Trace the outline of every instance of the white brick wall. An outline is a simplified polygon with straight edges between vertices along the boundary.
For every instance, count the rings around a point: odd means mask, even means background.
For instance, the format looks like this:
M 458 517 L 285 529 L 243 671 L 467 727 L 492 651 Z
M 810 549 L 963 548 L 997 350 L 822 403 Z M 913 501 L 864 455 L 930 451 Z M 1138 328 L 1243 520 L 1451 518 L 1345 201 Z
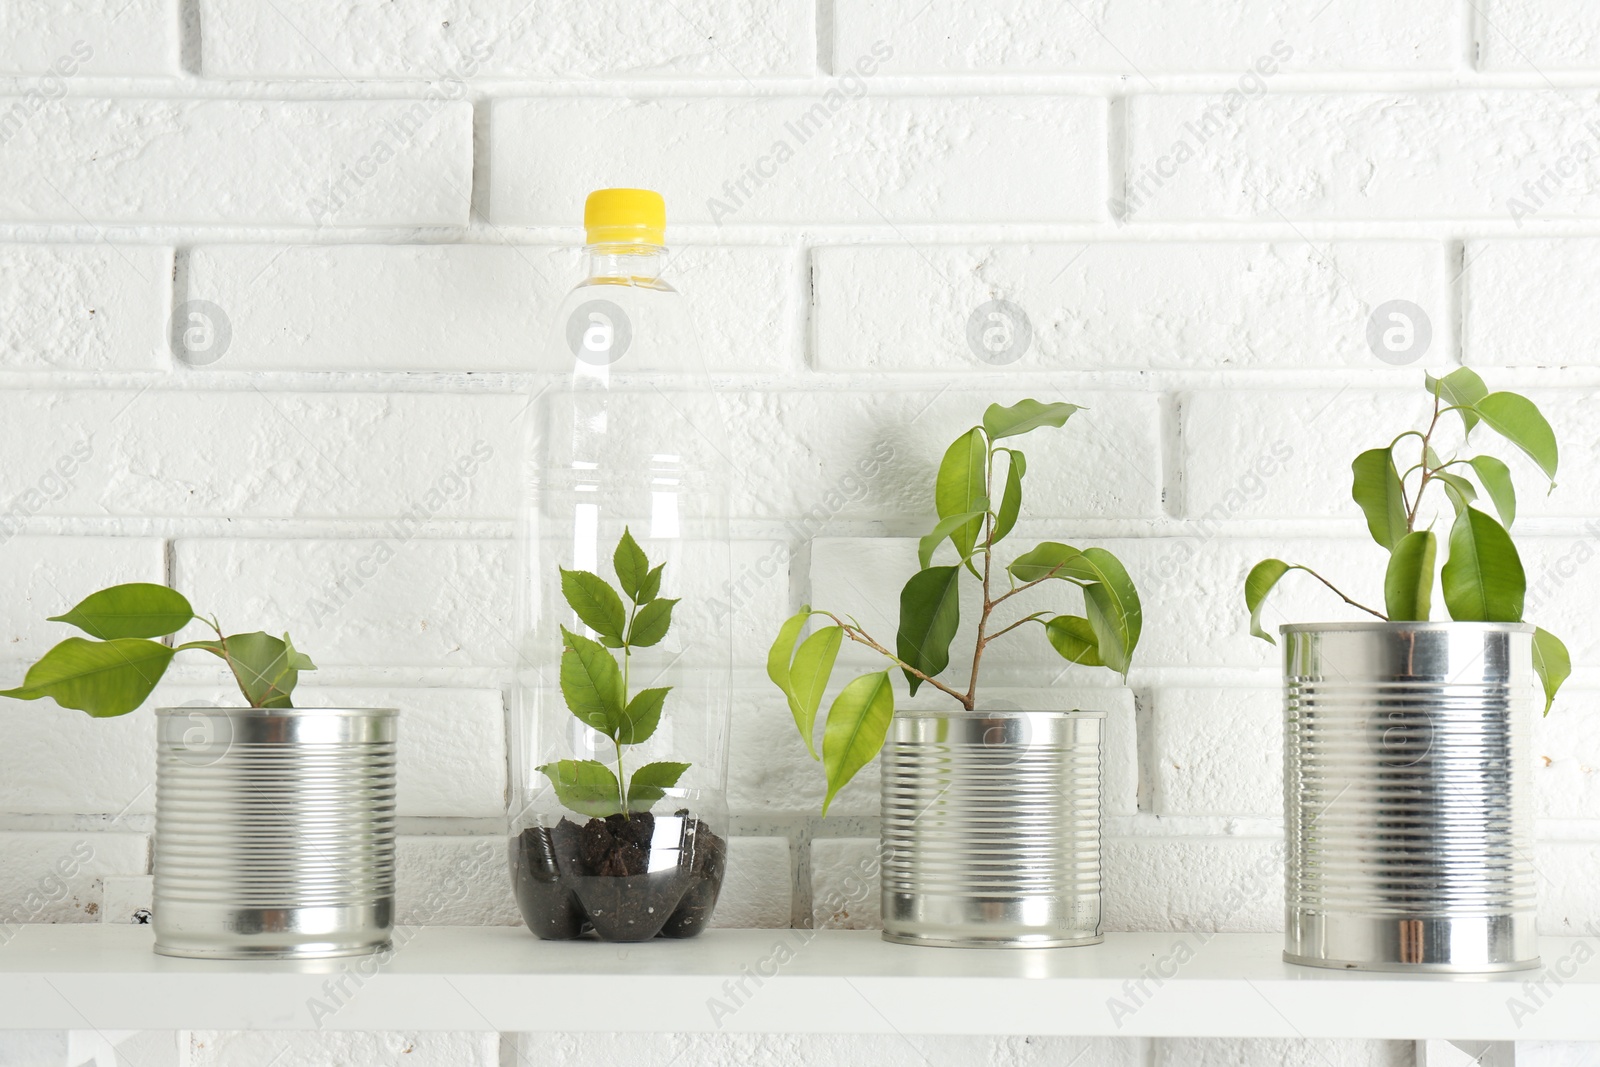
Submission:
M 1038 396 L 1088 405 L 1066 431 L 1030 441 L 1029 510 L 1017 537 L 1095 540 L 1120 553 L 1145 594 L 1145 637 L 1128 687 L 1055 663 L 1025 636 L 990 653 L 996 699 L 1106 709 L 1106 926 L 1112 930 L 1273 929 L 1279 925 L 1279 716 L 1274 652 L 1245 634 L 1239 581 L 1262 555 L 1301 559 L 1375 597 L 1380 563 L 1348 498 L 1348 459 L 1419 410 L 1419 371 L 1469 364 L 1547 405 L 1568 459 L 1557 493 L 1520 498 L 1531 604 L 1572 646 L 1577 672 L 1556 713 L 1536 727 L 1542 923 L 1556 933 L 1600 920 L 1600 666 L 1596 391 L 1600 389 L 1600 15 L 1588 0 L 1085 1 L 565 0 L 304 0 L 54 0 L 0 13 L 0 679 L 9 680 L 61 635 L 43 620 L 90 589 L 121 580 L 173 581 L 224 619 L 290 631 L 322 667 L 307 690 L 328 701 L 402 706 L 402 921 L 515 924 L 498 824 L 508 776 L 503 681 L 512 629 L 510 575 L 524 404 L 550 310 L 573 280 L 583 194 L 600 185 L 648 184 L 668 196 L 673 280 L 689 297 L 737 453 L 735 581 L 739 670 L 728 795 L 735 829 L 721 923 L 873 926 L 876 769 L 867 769 L 818 826 L 822 781 L 759 669 L 770 633 L 802 601 L 827 604 L 885 630 L 929 513 L 928 484 L 940 449 L 990 402 Z M 142 1035 L 140 1063 L 597 1063 L 975 1062 L 1153 1064 L 1410 1063 L 1410 1047 L 1384 1043 L 961 1041 L 467 1035 Z M 0 920 L 127 921 L 148 889 L 151 717 L 99 722 L 45 705 L 0 706 Z M 1425 309 L 1434 341 L 1411 367 L 1381 364 L 1364 340 L 1372 308 L 1399 298 Z M 968 343 L 969 317 L 991 299 L 1023 309 L 1028 348 L 1003 359 Z M 77 1067 L 96 1035 L 0 1035 L 0 1062 Z M 226 349 L 173 351 L 173 310 L 194 299 L 221 311 Z M 1268 622 L 1343 615 L 1312 583 L 1289 582 Z M 160 699 L 204 699 L 224 680 L 207 664 L 180 667 Z

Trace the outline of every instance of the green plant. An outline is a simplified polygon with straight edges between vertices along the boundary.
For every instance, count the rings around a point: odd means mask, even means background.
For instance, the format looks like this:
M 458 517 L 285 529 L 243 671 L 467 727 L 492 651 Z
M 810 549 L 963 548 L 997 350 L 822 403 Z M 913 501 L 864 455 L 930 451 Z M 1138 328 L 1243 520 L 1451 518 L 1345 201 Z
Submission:
M 641 689 L 630 696 L 630 668 L 634 650 L 654 646 L 668 634 L 677 600 L 658 597 L 665 563 L 653 567 L 626 527 L 612 557 L 620 591 L 590 571 L 560 569 L 562 594 L 578 618 L 599 637 L 597 641 L 561 627 L 563 650 L 558 678 L 565 703 L 574 716 L 612 741 L 616 756 L 616 771 L 596 760 L 561 760 L 536 768 L 551 780 L 559 800 L 571 810 L 593 817 L 648 811 L 689 770 L 689 763 L 658 762 L 642 765 L 629 780 L 624 773 L 624 748 L 644 743 L 658 728 L 670 687 Z M 612 652 L 620 649 L 620 663 Z
M 73 637 L 60 642 L 28 669 L 22 686 L 0 691 L 0 695 L 24 701 L 50 697 L 63 707 L 86 711 L 94 717 L 116 717 L 137 709 L 148 697 L 178 652 L 192 650 L 209 652 L 226 662 L 250 707 L 283 708 L 292 706 L 290 698 L 300 671 L 316 669 L 311 660 L 294 648 L 287 633 L 281 640 L 262 632 L 225 636 L 215 619 L 196 615 L 185 597 L 164 585 L 131 583 L 110 587 L 90 595 L 64 615 L 49 619 L 77 626 L 96 640 Z M 151 639 L 170 636 L 194 620 L 203 622 L 216 633 L 216 640 L 195 641 L 175 646 Z
M 1441 458 L 1433 444 L 1442 418 L 1453 411 L 1461 417 L 1464 445 L 1481 422 L 1534 460 L 1555 487 L 1559 448 L 1550 425 L 1532 402 L 1515 392 L 1489 392 L 1479 375 L 1464 367 L 1440 378 L 1424 375 L 1434 411 L 1425 430 L 1406 430 L 1385 446 L 1364 451 L 1353 461 L 1352 496 L 1363 512 L 1372 538 L 1390 554 L 1384 580 L 1384 612 L 1356 602 L 1311 568 L 1274 559 L 1261 560 L 1248 574 L 1244 591 L 1253 635 L 1275 644 L 1261 626 L 1261 613 L 1267 596 L 1288 571 L 1306 571 L 1352 606 L 1385 621 L 1427 621 L 1431 612 L 1439 539 L 1431 528 L 1417 529 L 1424 494 L 1437 485 L 1452 504 L 1455 516 L 1448 535 L 1448 557 L 1436 570 L 1449 617 L 1458 621 L 1522 622 L 1526 585 L 1524 568 L 1509 532 L 1516 514 L 1516 496 L 1509 467 L 1493 455 Z M 1568 651 L 1558 638 L 1539 627 L 1533 638 L 1534 666 L 1544 686 L 1546 715 L 1571 666 Z M 1396 449 L 1410 437 L 1417 440 L 1417 460 L 1402 472 L 1395 461 Z M 1476 506 L 1479 487 L 1487 495 L 1500 521 Z
M 797 728 L 812 757 L 823 762 L 827 783 L 823 815 L 835 796 L 882 748 L 894 711 L 893 668 L 900 668 L 912 696 L 925 682 L 969 710 L 976 706 L 980 664 L 990 643 L 1030 622 L 1040 625 L 1049 644 L 1068 662 L 1106 667 L 1126 676 L 1141 631 L 1142 615 L 1137 592 L 1123 565 L 1108 551 L 1093 547 L 1081 550 L 1056 542 L 1043 542 L 1005 565 L 1006 590 L 994 590 L 996 546 L 1012 531 L 1018 520 L 1027 465 L 1023 452 L 996 443 L 1044 427 L 1060 428 L 1079 407 L 1068 403 L 1043 403 L 1030 399 L 1009 407 L 990 405 L 981 423 L 964 433 L 945 452 L 933 486 L 938 522 L 919 544 L 919 570 L 905 583 L 900 596 L 900 616 L 894 652 L 872 637 L 853 619 L 806 607 L 785 622 L 769 652 L 767 674 L 784 693 Z M 1083 616 L 1037 611 L 994 630 L 994 612 L 1020 593 L 1053 579 L 1081 588 L 1084 600 Z M 963 569 L 979 582 L 982 600 L 965 691 L 937 680 L 950 664 L 950 646 L 960 625 L 959 595 Z M 885 657 L 894 667 L 854 678 L 836 697 L 827 713 L 820 756 L 814 743 L 816 716 L 842 643 L 847 638 Z M 947 541 L 956 550 L 956 563 L 934 566 L 932 558 Z M 801 641 L 802 627 L 815 615 L 832 621 Z M 997 483 L 996 462 L 1004 454 L 1004 483 Z M 996 507 L 994 485 L 1001 484 Z

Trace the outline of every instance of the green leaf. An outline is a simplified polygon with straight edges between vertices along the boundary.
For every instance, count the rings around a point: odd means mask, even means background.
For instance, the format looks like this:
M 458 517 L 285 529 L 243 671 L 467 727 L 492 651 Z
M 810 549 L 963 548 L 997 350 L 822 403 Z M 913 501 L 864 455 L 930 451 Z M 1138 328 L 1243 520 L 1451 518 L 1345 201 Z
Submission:
M 1437 539 L 1432 531 L 1420 530 L 1406 535 L 1396 547 L 1389 561 L 1385 578 L 1385 607 L 1390 621 L 1426 621 L 1430 615 L 1437 547 Z
M 1353 478 L 1352 497 L 1364 512 L 1371 535 L 1378 544 L 1392 551 L 1406 533 L 1407 517 L 1402 485 L 1391 454 L 1387 447 L 1362 452 L 1352 463 Z
M 613 563 L 621 591 L 636 604 L 643 603 L 652 598 L 643 596 L 650 573 L 649 559 L 632 536 L 630 530 L 626 528 L 614 552 Z
M 1425 371 L 1425 380 L 1430 393 L 1440 396 L 1447 404 L 1458 408 L 1466 431 L 1469 435 L 1478 423 L 1478 416 L 1472 409 L 1473 405 L 1488 394 L 1487 386 L 1475 372 L 1467 368 L 1460 368 L 1440 378 L 1435 378 Z
M 1008 568 L 1011 575 L 1019 581 L 1026 583 L 1049 577 L 1063 578 L 1067 563 L 1083 553 L 1073 547 L 1053 542 L 1043 542 L 1014 561 Z
M 809 605 L 804 605 L 801 610 L 783 623 L 769 650 L 767 658 L 767 673 L 770 680 L 787 695 L 791 688 L 791 663 L 801 630 L 811 615 Z
M 1061 615 L 1050 619 L 1046 624 L 1046 635 L 1050 643 L 1062 657 L 1072 662 L 1089 666 L 1105 666 L 1099 654 L 1099 640 L 1089 620 L 1079 616 Z
M 1125 676 L 1131 666 L 1131 658 L 1142 632 L 1142 607 L 1134 584 L 1121 563 L 1113 554 L 1103 548 L 1091 547 L 1066 561 L 1061 573 L 1062 577 L 1091 582 L 1085 587 L 1086 613 L 1098 640 L 1100 657 L 1105 665 Z
M 976 520 L 980 523 L 987 511 L 987 501 L 983 500 L 983 509 L 951 516 L 940 520 L 931 531 L 920 539 L 918 553 L 920 567 L 927 568 L 930 564 L 933 556 L 939 545 L 957 530 Z M 970 558 L 970 554 L 963 554 L 962 558 L 963 562 Z
M 314 663 L 309 657 L 295 648 L 292 644 L 289 634 L 285 632 L 282 639 L 286 649 L 287 665 L 297 671 L 317 669 Z
M 669 762 L 654 762 L 640 767 L 632 776 L 629 784 L 628 809 L 635 812 L 647 811 L 657 802 L 666 796 L 666 790 L 674 787 L 691 765 L 687 763 Z
M 1449 557 L 1441 569 L 1441 584 L 1446 605 L 1452 618 L 1459 621 L 1520 621 L 1524 604 L 1525 574 L 1516 549 L 1509 534 L 1494 518 L 1474 508 L 1468 508 L 1459 515 L 1452 527 L 1449 540 Z
M 90 595 L 65 614 L 48 620 L 68 623 L 101 640 L 120 638 L 154 638 L 174 634 L 194 618 L 192 608 L 185 597 L 166 586 L 149 583 L 128 583 L 107 588 Z
M 247 701 L 253 707 L 272 708 L 291 708 L 291 694 L 297 684 L 299 670 L 316 668 L 298 666 L 311 660 L 294 649 L 288 642 L 259 631 L 228 636 L 223 640 L 208 640 L 192 642 L 179 646 L 177 650 L 198 649 L 205 650 L 222 659 L 227 664 Z
M 1077 405 L 1066 403 L 1044 403 L 1031 399 L 1026 399 L 1007 408 L 993 403 L 985 412 L 982 425 L 992 441 L 1026 433 L 1042 426 L 1061 427 L 1073 413 L 1082 409 Z
M 1516 498 L 1509 468 L 1503 461 L 1491 456 L 1477 456 L 1469 461 L 1499 515 L 1504 526 L 1509 530 L 1513 526 L 1516 510 Z
M 640 590 L 636 603 L 640 605 L 646 604 L 656 599 L 660 590 L 665 563 L 661 563 L 648 572 Z
M 987 510 L 987 446 L 981 430 L 974 428 L 958 438 L 945 453 L 937 475 L 935 497 L 937 513 L 941 519 Z M 979 517 L 951 531 L 950 536 L 963 560 L 971 556 L 982 528 L 982 521 Z
M 595 641 L 573 633 L 562 626 L 565 649 L 560 660 L 560 684 L 566 704 L 576 717 L 594 729 L 615 740 L 623 726 L 624 685 L 620 670 L 612 654 Z
M 893 692 L 888 670 L 857 677 L 846 685 L 830 708 L 825 726 L 823 742 L 823 761 L 829 787 L 821 810 L 824 817 L 835 796 L 863 767 L 875 758 L 883 746 L 894 712 Z
M 791 672 L 791 685 L 787 692 L 791 713 L 813 759 L 818 758 L 813 739 L 816 715 L 842 643 L 843 631 L 841 627 L 829 626 L 818 630 L 803 642 L 795 656 Z
M 1001 503 L 990 543 L 997 543 L 1007 535 L 1014 527 L 1020 512 L 1021 502 L 1021 483 L 1026 470 L 1026 460 L 1021 452 L 1011 449 L 998 449 L 1007 453 L 1009 458 L 1006 482 L 1002 495 Z
M 1250 613 L 1250 634 L 1276 645 L 1275 639 L 1261 627 L 1261 612 L 1268 595 L 1285 574 L 1291 570 L 1306 569 L 1298 565 L 1291 565 L 1276 559 L 1266 559 L 1255 565 L 1246 577 L 1244 590 L 1246 606 Z
M 1476 500 L 1477 493 L 1470 481 L 1463 477 L 1446 471 L 1438 471 L 1433 474 L 1433 478 L 1437 479 L 1443 484 L 1457 514 Z
M 1534 668 L 1541 681 L 1546 699 L 1544 714 L 1548 715 L 1555 696 L 1561 685 L 1570 674 L 1571 668 L 1570 656 L 1564 644 L 1554 635 L 1541 628 L 1536 628 L 1533 640 L 1533 662 Z
M 635 694 L 624 709 L 616 740 L 623 745 L 640 745 L 653 734 L 659 725 L 665 699 L 671 687 L 644 689 Z
M 592 572 L 560 568 L 562 594 L 579 619 L 598 634 L 602 643 L 611 648 L 620 648 L 623 643 L 626 614 L 621 598 L 609 584 Z
M 536 768 L 550 779 L 561 803 L 573 811 L 595 818 L 603 818 L 621 812 L 623 808 L 617 777 L 606 765 L 594 760 L 562 760 L 554 763 L 542 765 Z
M 1488 425 L 1535 461 L 1551 481 L 1552 488 L 1558 465 L 1558 447 L 1553 430 L 1534 404 L 1519 394 L 1508 392 L 1496 392 L 1480 399 L 1473 407 Z
M 161 643 L 142 639 L 121 638 L 100 642 L 74 637 L 60 642 L 29 669 L 21 687 L 0 691 L 0 695 L 23 701 L 49 697 L 62 707 L 85 711 L 95 717 L 112 717 L 130 713 L 144 702 L 164 673 L 176 650 Z
M 673 608 L 678 603 L 678 599 L 663 598 L 653 600 L 641 607 L 627 633 L 627 644 L 634 648 L 650 647 L 659 643 L 667 634 L 671 625 Z
M 900 600 L 900 619 L 897 635 L 897 654 L 900 660 L 930 677 L 939 675 L 949 664 L 949 646 L 959 627 L 959 566 L 945 566 L 925 569 L 913 575 L 902 589 Z M 910 693 L 914 695 L 922 680 L 906 670 Z

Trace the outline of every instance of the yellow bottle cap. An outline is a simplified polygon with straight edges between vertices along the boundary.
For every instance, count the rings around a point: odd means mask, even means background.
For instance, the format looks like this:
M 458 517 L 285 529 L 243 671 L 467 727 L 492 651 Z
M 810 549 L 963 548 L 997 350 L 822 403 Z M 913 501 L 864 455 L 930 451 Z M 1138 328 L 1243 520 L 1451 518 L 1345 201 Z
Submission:
M 621 188 L 596 190 L 587 197 L 584 216 L 588 244 L 631 244 L 664 245 L 665 215 L 664 200 L 660 194 L 649 190 Z

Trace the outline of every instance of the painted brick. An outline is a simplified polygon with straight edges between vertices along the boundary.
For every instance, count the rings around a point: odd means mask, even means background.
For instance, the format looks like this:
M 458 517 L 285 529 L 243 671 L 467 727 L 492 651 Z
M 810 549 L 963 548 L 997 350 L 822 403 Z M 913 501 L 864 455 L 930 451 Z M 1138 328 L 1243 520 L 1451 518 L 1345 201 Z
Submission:
M 1280 931 L 1283 920 L 1283 863 L 1281 842 L 1257 838 L 1216 837 L 1174 838 L 1109 838 L 1104 842 L 1103 929 L 1110 931 L 1142 930 L 1201 931 Z
M 206 603 L 221 620 L 244 620 L 273 633 L 285 631 L 322 666 L 503 666 L 512 657 L 511 591 L 505 576 L 513 572 L 509 542 L 381 539 L 377 540 L 181 540 L 176 543 L 176 582 L 195 603 Z
M 1479 69 L 1523 73 L 1563 70 L 1587 70 L 1600 66 L 1600 12 L 1588 4 L 1566 0 L 1487 0 L 1477 9 L 1479 52 L 1477 62 Z
M 399 835 L 396 844 L 397 863 L 396 920 L 401 927 L 464 925 L 510 926 L 522 923 L 513 898 L 506 857 L 507 842 L 504 837 L 460 837 Z
M 1090 220 L 1102 217 L 1104 166 L 1095 162 L 1104 155 L 1105 104 L 1080 97 L 864 97 L 852 94 L 735 100 L 702 98 L 505 100 L 494 104 L 490 152 L 491 216 L 498 223 L 573 224 L 587 191 L 611 185 L 632 185 L 662 191 L 674 221 L 701 223 L 838 223 L 929 222 L 952 218 L 975 222 L 1033 222 Z M 551 143 L 584 143 L 593 150 L 578 154 L 548 151 Z M 692 148 L 680 141 L 683 130 L 696 130 Z M 685 151 L 693 151 L 694 166 L 683 166 Z M 1008 175 L 1004 184 L 991 180 L 996 172 Z
M 1401 10 L 1380 0 L 1338 0 L 1324 11 L 1300 9 L 1267 0 L 1208 0 L 1175 8 L 1154 0 L 1069 7 L 1040 0 L 1005 0 L 976 9 L 948 0 L 926 5 L 913 0 L 895 0 L 889 3 L 840 5 L 835 14 L 835 56 L 841 68 L 879 39 L 893 47 L 892 73 L 1106 71 L 1127 74 L 1161 71 L 1214 71 L 1244 74 L 1278 42 L 1291 53 L 1282 69 L 1298 71 L 1450 69 L 1454 60 L 1457 11 L 1447 0 L 1429 0 Z
M 476 77 L 543 78 L 690 77 L 748 78 L 781 74 L 806 74 L 815 70 L 811 6 L 796 0 L 699 0 L 646 10 L 621 0 L 526 5 L 518 0 L 428 0 L 399 12 L 387 4 L 341 0 L 312 0 L 281 16 L 244 0 L 201 0 L 201 19 L 207 30 L 204 70 L 211 77 L 386 78 L 472 79 Z M 306 48 L 307 39 L 316 38 L 317 48 Z
M 819 929 L 877 929 L 881 927 L 879 877 L 878 840 L 861 838 L 819 839 L 811 842 L 811 878 L 813 927 Z
M 1600 875 L 1600 852 L 1590 840 L 1542 839 L 1535 844 L 1535 865 L 1538 876 L 1539 929 L 1541 934 L 1559 936 L 1600 935 L 1600 903 L 1584 887 L 1592 886 Z
M 1304 94 L 1267 92 L 1239 98 L 1231 112 L 1226 97 L 1185 94 L 1136 96 L 1128 103 L 1128 214 L 1137 220 L 1212 220 L 1513 218 L 1511 200 L 1565 157 L 1587 150 L 1588 158 L 1552 184 L 1535 207 L 1542 216 L 1588 218 L 1600 213 L 1600 189 L 1595 180 L 1597 133 L 1589 127 L 1598 97 L 1593 90 L 1481 91 Z
M 1596 709 L 1600 695 L 1590 690 L 1564 686 L 1550 714 L 1535 719 L 1533 726 L 1533 763 L 1538 815 L 1552 819 L 1600 819 L 1600 713 Z
M 735 485 L 735 508 L 755 517 L 793 519 L 784 526 L 791 535 L 809 538 L 834 521 L 902 522 L 930 529 L 935 521 L 933 486 L 939 460 L 951 441 L 979 421 L 989 402 L 1012 404 L 1029 394 L 1009 391 L 988 391 L 976 398 L 967 389 L 809 393 L 743 392 L 726 396 L 732 454 L 738 456 L 742 482 Z M 1031 391 L 1042 401 L 1066 400 L 1089 407 L 1061 429 L 1039 430 L 1017 442 L 1029 459 L 1021 517 L 1157 517 L 1161 511 L 1159 412 L 1155 395 L 1076 392 L 1065 394 L 1046 388 Z M 770 447 L 773 439 L 787 442 L 783 450 Z
M 515 395 L 335 394 L 279 393 L 255 388 L 240 392 L 53 390 L 0 391 L 0 420 L 31 439 L 63 442 L 61 456 L 0 471 L 0 499 L 11 495 L 14 509 L 28 503 L 27 493 L 70 466 L 69 490 L 48 495 L 37 511 L 43 514 L 306 517 L 393 517 L 400 528 L 411 529 L 425 519 L 510 518 L 514 513 L 524 434 L 517 418 L 524 401 Z M 217 442 L 229 461 L 219 464 L 216 451 L 196 442 Z
M 72 78 L 118 75 L 164 76 L 178 74 L 178 5 L 176 0 L 62 0 L 46 5 L 7 5 L 0 13 L 0 37 L 10 45 L 0 63 L 0 73 L 39 75 L 33 88 L 47 98 L 57 98 Z
M 1596 342 L 1600 318 L 1588 296 L 1600 282 L 1600 240 L 1575 238 L 1567 239 L 1468 242 L 1465 250 L 1464 347 L 1466 362 L 1479 366 L 1592 366 L 1600 363 L 1600 348 Z
M 1181 400 L 1184 515 L 1197 521 L 1201 531 L 1215 531 L 1221 521 L 1273 517 L 1299 517 L 1343 520 L 1349 530 L 1365 533 L 1360 511 L 1350 499 L 1350 462 L 1360 451 L 1385 445 L 1404 429 L 1426 429 L 1433 402 L 1419 379 L 1414 389 L 1377 393 L 1352 388 L 1314 393 L 1236 390 L 1187 394 Z M 1454 415 L 1444 416 L 1434 441 L 1441 455 L 1485 453 L 1502 457 L 1511 467 L 1518 490 L 1517 518 L 1586 515 L 1600 488 L 1600 477 L 1582 465 L 1565 465 L 1554 493 L 1536 466 L 1486 427 L 1475 432 L 1469 445 L 1463 448 L 1461 425 Z M 1590 444 L 1586 412 L 1596 396 L 1594 390 L 1533 390 L 1512 386 L 1538 404 L 1569 451 Z M 1448 518 L 1451 508 L 1440 490 L 1431 490 L 1422 514 Z M 1407 467 L 1416 459 L 1413 438 L 1396 450 Z M 1485 378 L 1490 389 L 1503 388 L 1504 376 L 1490 373 Z
M 17 511 L 16 501 L 0 517 L 0 542 L 6 565 L 0 568 L 0 601 L 10 606 L 0 626 L 0 660 L 31 662 L 76 631 L 46 619 L 64 613 L 85 596 L 108 585 L 138 581 L 159 582 L 163 580 L 163 554 L 160 540 L 128 538 L 8 536 Z
M 499 1038 L 493 1033 L 293 1031 L 196 1031 L 187 1031 L 184 1063 L 190 1067 L 321 1067 L 333 1063 L 346 1067 L 383 1067 L 402 1063 L 407 1067 L 500 1067 Z
M 95 719 L 81 711 L 63 708 L 47 698 L 32 702 L 0 700 L 0 727 L 8 741 L 0 750 L 0 812 L 19 814 L 54 814 L 139 815 L 154 812 L 155 731 L 153 714 L 147 708 L 113 719 Z M 21 665 L 7 671 L 0 688 L 21 682 Z M 53 623 L 62 638 L 78 632 Z
M 553 311 L 582 276 L 582 259 L 575 249 L 515 245 L 311 246 L 202 246 L 188 259 L 187 298 L 210 301 L 224 311 L 232 333 L 228 348 L 209 367 L 214 370 L 411 371 L 526 371 L 543 365 L 555 343 Z M 798 268 L 798 254 L 787 249 L 693 246 L 675 251 L 664 274 L 684 293 L 694 314 L 707 366 L 717 370 L 783 370 L 796 363 L 798 345 L 792 283 Z
M 1152 741 L 1154 811 L 1161 815 L 1248 815 L 1276 817 L 1283 813 L 1281 692 L 1276 689 L 1213 688 L 1209 689 L 1165 688 L 1155 692 Z
M 728 866 L 713 918 L 715 927 L 753 928 L 780 928 L 789 926 L 792 912 L 792 883 L 789 840 L 782 837 L 730 837 L 728 843 Z
M 166 328 L 171 256 L 170 248 L 105 244 L 88 246 L 0 245 L 0 370 L 94 372 L 151 370 L 167 368 Z
M 143 874 L 148 870 L 148 838 L 145 834 L 117 832 L 79 833 L 51 832 L 0 832 L 0 945 L 9 941 L 17 924 L 36 922 L 98 922 L 101 908 L 101 879 L 107 875 Z
M 1413 1043 L 1408 1041 L 1379 1041 L 1308 1039 L 1218 1039 L 1168 1038 L 1155 1041 L 1154 1067 L 1324 1067 L 1328 1064 L 1337 1064 L 1341 1067 L 1413 1067 Z
M 1370 308 L 1391 299 L 1406 298 L 1424 307 L 1440 336 L 1422 366 L 1437 366 L 1448 350 L 1448 285 L 1442 246 L 1419 242 L 1347 242 L 1321 244 L 1297 243 L 1103 243 L 1047 245 L 825 247 L 815 252 L 816 362 L 827 370 L 1016 372 L 1107 368 L 1297 368 L 1319 366 L 1382 369 L 1366 341 Z M 1007 321 L 1007 311 L 982 307 L 1005 299 L 1026 314 L 1026 327 Z
M 50 105 L 48 114 L 17 113 L 10 100 L 0 100 L 0 158 L 9 176 L 0 193 L 0 219 L 31 222 L 210 223 L 314 226 L 464 224 L 467 219 L 472 167 L 472 115 L 466 102 L 408 101 L 129 100 L 67 97 Z
M 69 1035 L 64 1031 L 22 1031 L 0 1032 L 0 1062 L 14 1064 L 18 1067 L 62 1067 L 67 1064 Z

